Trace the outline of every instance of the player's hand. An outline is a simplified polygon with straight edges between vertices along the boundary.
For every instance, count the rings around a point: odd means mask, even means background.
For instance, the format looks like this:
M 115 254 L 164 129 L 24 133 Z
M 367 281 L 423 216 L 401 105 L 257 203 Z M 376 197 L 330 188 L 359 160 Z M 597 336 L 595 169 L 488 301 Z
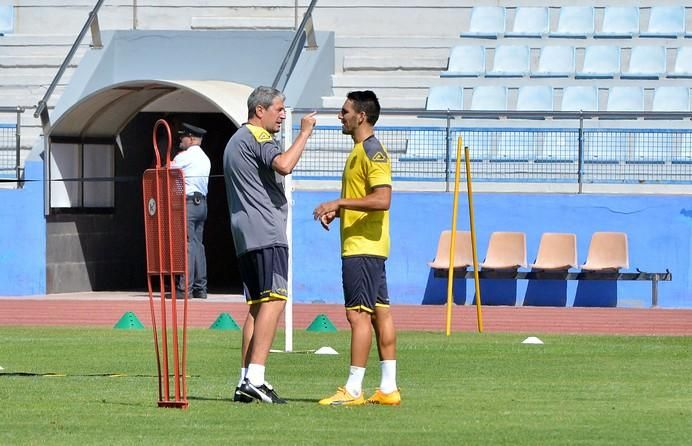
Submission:
M 301 132 L 305 132 L 309 135 L 312 131 L 316 124 L 316 116 L 317 112 L 313 112 L 306 115 L 301 118 Z
M 319 220 L 323 228 L 328 231 L 330 230 L 329 226 L 332 221 L 336 218 L 336 212 L 334 211 L 323 215 L 319 218 Z
M 315 208 L 313 212 L 313 216 L 315 220 L 321 220 L 322 217 L 326 215 L 333 214 L 332 219 L 336 217 L 336 212 L 339 208 L 339 200 L 333 200 L 335 201 L 326 202 L 322 203 Z

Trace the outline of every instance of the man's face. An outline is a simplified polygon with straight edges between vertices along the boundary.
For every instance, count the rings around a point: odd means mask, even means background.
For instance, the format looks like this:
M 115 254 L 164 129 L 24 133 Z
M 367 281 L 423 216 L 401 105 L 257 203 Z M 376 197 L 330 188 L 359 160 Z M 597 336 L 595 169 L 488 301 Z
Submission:
M 180 149 L 184 150 L 188 148 L 193 145 L 193 138 L 189 135 L 180 135 L 180 140 L 179 145 Z
M 353 135 L 356 129 L 360 126 L 364 119 L 364 113 L 360 112 L 357 112 L 352 101 L 350 100 L 346 100 L 337 118 L 342 122 L 342 134 Z
M 286 117 L 286 113 L 283 99 L 280 97 L 275 97 L 271 105 L 267 108 L 260 106 L 257 107 L 257 114 L 260 119 L 264 129 L 271 133 L 276 133 L 280 131 L 281 125 Z

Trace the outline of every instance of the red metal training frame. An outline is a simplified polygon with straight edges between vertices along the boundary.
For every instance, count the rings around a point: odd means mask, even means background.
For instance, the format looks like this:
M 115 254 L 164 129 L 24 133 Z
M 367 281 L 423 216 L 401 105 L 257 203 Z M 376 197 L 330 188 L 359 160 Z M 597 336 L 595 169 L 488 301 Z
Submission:
M 160 119 L 154 124 L 153 139 L 156 167 L 145 171 L 143 177 L 143 198 L 146 244 L 147 268 L 147 281 L 158 375 L 159 407 L 187 408 L 190 404 L 187 400 L 186 371 L 188 310 L 187 273 L 187 234 L 185 189 L 183 171 L 178 168 L 171 168 L 170 154 L 172 146 L 172 136 L 169 124 L 164 119 Z M 179 342 L 179 314 L 175 283 L 177 274 L 185 278 L 186 290 L 183 296 L 182 327 L 182 347 Z M 158 134 L 162 127 L 167 138 L 166 159 L 162 167 L 158 144 Z M 159 298 L 160 332 L 157 326 L 157 322 L 152 282 L 156 276 L 159 280 Z M 170 293 L 170 312 L 167 307 L 166 290 Z M 172 366 L 173 394 L 171 394 L 170 369 Z

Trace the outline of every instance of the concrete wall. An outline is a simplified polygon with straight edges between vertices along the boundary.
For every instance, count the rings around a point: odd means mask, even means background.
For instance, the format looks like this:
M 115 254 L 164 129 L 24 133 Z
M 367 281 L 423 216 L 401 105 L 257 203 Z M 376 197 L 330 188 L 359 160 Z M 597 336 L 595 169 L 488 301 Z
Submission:
M 629 235 L 630 271 L 664 272 L 668 268 L 672 273 L 673 281 L 659 283 L 659 305 L 665 307 L 692 307 L 692 266 L 690 259 L 692 244 L 692 201 L 686 196 L 643 196 L 536 194 L 475 194 L 474 201 L 479 262 L 483 260 L 490 233 L 494 231 L 524 231 L 527 235 L 527 259 L 529 263 L 534 261 L 542 232 L 571 232 L 577 235 L 579 264 L 585 262 L 591 235 L 596 231 L 624 231 Z M 395 192 L 391 210 L 392 248 L 387 267 L 390 296 L 393 303 L 441 303 L 446 301 L 446 279 L 435 279 L 426 263 L 434 257 L 440 232 L 451 227 L 452 194 Z M 342 302 L 338 226 L 327 232 L 310 217 L 316 204 L 337 197 L 337 192 L 299 191 L 294 193 L 294 294 L 297 302 L 323 301 L 333 303 Z M 483 280 L 480 287 L 484 304 L 582 306 L 615 306 L 648 307 L 651 303 L 651 282 L 571 281 L 548 282 Z M 474 297 L 473 280 L 456 280 L 455 295 L 457 303 L 471 303 Z M 469 229 L 466 198 L 461 196 L 457 229 Z
M 22 189 L 0 189 L 0 258 L 0 295 L 7 296 L 44 294 L 46 287 L 45 257 L 46 247 L 46 225 L 43 214 L 43 162 L 26 162 L 25 171 L 26 180 Z

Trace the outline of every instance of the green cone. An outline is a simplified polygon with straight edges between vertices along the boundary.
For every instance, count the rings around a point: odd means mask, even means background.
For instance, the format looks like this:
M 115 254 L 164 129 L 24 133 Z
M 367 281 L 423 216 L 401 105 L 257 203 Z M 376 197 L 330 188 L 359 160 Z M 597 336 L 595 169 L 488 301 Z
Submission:
M 317 332 L 336 332 L 337 330 L 335 326 L 325 314 L 319 314 L 313 321 L 306 329 L 306 331 Z
M 138 318 L 133 312 L 130 311 L 125 313 L 115 325 L 114 328 L 117 329 L 144 329 L 145 327 Z
M 209 328 L 213 330 L 240 330 L 239 326 L 229 313 L 224 312 L 219 315 L 215 321 Z

